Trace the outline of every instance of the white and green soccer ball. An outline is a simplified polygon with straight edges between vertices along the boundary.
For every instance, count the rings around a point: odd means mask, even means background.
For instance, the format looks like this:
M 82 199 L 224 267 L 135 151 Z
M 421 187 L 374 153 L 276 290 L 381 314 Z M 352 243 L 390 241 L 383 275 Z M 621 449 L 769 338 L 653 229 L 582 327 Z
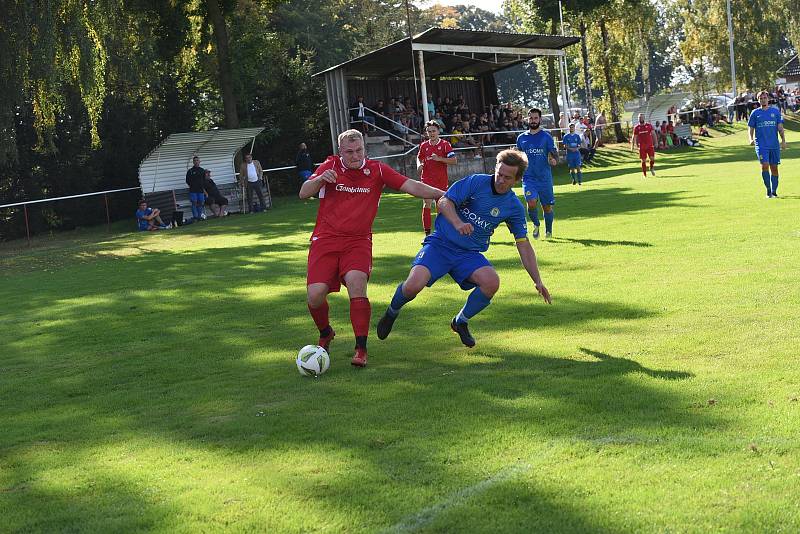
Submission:
M 299 373 L 304 376 L 310 376 L 317 377 L 327 371 L 330 365 L 330 358 L 328 353 L 323 347 L 315 345 L 306 345 L 299 351 L 296 362 Z

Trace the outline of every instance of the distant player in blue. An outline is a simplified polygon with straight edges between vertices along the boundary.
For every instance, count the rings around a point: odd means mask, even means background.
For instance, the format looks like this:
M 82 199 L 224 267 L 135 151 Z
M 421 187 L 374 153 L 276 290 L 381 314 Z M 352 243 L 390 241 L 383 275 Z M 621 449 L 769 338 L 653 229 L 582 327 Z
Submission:
M 751 112 L 748 123 L 750 144 L 755 146 L 755 151 L 762 168 L 762 179 L 767 191 L 767 198 L 778 198 L 777 191 L 779 178 L 778 169 L 780 162 L 780 150 L 786 148 L 783 120 L 780 110 L 776 107 L 769 107 L 769 94 L 766 90 L 758 93 L 758 100 L 761 106 Z M 782 140 L 778 145 L 778 134 Z
M 555 144 L 551 134 L 541 128 L 541 110 L 533 107 L 529 112 L 529 131 L 519 135 L 517 139 L 517 147 L 528 155 L 528 166 L 523 177 L 523 190 L 528 209 L 528 213 L 534 225 L 533 238 L 538 239 L 540 226 L 537 209 L 537 203 L 541 203 L 546 227 L 546 237 L 551 237 L 554 216 L 553 207 L 555 202 L 553 190 L 553 180 L 550 167 L 556 165 L 558 161 Z
M 563 137 L 563 141 L 566 151 L 566 159 L 570 174 L 572 178 L 572 184 L 582 185 L 582 160 L 580 150 L 582 143 L 582 139 L 580 135 L 575 132 L 575 122 L 569 124 L 569 133 Z
M 525 155 L 513 148 L 499 152 L 494 176 L 483 174 L 470 175 L 454 183 L 437 204 L 440 215 L 435 221 L 435 231 L 423 241 L 423 246 L 413 261 L 408 278 L 398 286 L 389 306 L 377 326 L 377 337 L 384 340 L 389 334 L 401 308 L 415 297 L 426 286 L 430 287 L 441 277 L 448 274 L 465 290 L 472 289 L 462 309 L 451 322 L 451 329 L 458 334 L 463 344 L 471 348 L 476 344 L 468 328 L 468 320 L 489 305 L 500 285 L 498 274 L 482 253 L 488 249 L 491 237 L 497 227 L 505 222 L 515 238 L 517 249 L 523 265 L 534 282 L 538 292 L 549 305 L 551 298 L 541 279 L 534 250 L 528 240 L 524 207 L 511 189 L 524 173 L 527 163 Z

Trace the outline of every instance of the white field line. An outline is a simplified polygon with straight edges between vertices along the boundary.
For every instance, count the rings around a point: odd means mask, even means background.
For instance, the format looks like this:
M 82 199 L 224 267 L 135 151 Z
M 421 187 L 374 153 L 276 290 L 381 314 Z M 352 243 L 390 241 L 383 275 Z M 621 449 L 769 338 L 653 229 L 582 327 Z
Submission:
M 474 496 L 530 470 L 532 465 L 526 464 L 515 464 L 501 470 L 492 476 L 473 485 L 456 491 L 440 502 L 404 518 L 400 522 L 380 532 L 387 534 L 401 534 L 413 532 L 429 524 L 440 514 L 461 505 Z

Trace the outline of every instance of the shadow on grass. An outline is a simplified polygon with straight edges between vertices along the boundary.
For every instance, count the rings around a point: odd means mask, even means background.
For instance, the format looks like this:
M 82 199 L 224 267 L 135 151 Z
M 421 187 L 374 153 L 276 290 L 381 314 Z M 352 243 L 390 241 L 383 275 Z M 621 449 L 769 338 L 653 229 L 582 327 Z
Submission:
M 707 414 L 685 411 L 686 398 L 644 381 L 628 379 L 638 373 L 650 380 L 689 379 L 684 371 L 649 369 L 634 360 L 583 347 L 567 358 L 526 347 L 515 350 L 479 340 L 538 334 L 535 329 L 557 329 L 578 325 L 587 332 L 621 329 L 656 312 L 620 303 L 557 298 L 555 306 L 531 305 L 531 296 L 502 288 L 488 315 L 475 324 L 480 346 L 471 353 L 456 343 L 447 326 L 467 293 L 439 287 L 430 306 L 405 308 L 398 328 L 385 343 L 372 338 L 370 367 L 360 372 L 349 367 L 352 344 L 346 294 L 331 295 L 332 322 L 339 332 L 332 348 L 332 370 L 320 380 L 302 380 L 293 368 L 294 351 L 317 336 L 305 305 L 303 236 L 310 224 L 306 208 L 298 208 L 282 220 L 268 220 L 267 215 L 195 229 L 197 238 L 218 233 L 265 236 L 255 244 L 186 251 L 141 251 L 127 256 L 102 257 L 120 246 L 112 241 L 75 254 L 90 254 L 86 264 L 56 272 L 28 272 L 22 285 L 0 289 L 0 295 L 15 302 L 14 314 L 1 318 L 0 402 L 4 407 L 4 429 L 0 442 L 4 470 L 1 491 L 14 514 L 10 529 L 75 530 L 114 530 L 121 524 L 152 528 L 187 513 L 204 521 L 203 508 L 183 510 L 144 497 L 150 482 L 108 477 L 95 484 L 49 484 L 47 473 L 106 461 L 98 451 L 140 436 L 175 448 L 219 453 L 220 459 L 241 453 L 266 459 L 314 447 L 358 458 L 357 468 L 323 476 L 324 487 L 303 476 L 282 489 L 288 495 L 353 514 L 353 529 L 383 527 L 372 516 L 396 522 L 437 498 L 484 479 L 494 467 L 457 452 L 483 446 L 499 459 L 508 451 L 494 440 L 507 433 L 543 440 L 591 441 L 608 436 L 660 434 L 706 427 L 722 428 L 726 422 Z M 600 203 L 585 217 L 678 205 L 679 194 L 642 194 L 613 189 L 599 192 Z M 383 201 L 377 231 L 394 230 L 419 211 L 418 203 L 390 194 Z M 520 516 L 536 524 L 555 525 L 566 516 L 592 530 L 592 522 L 567 505 L 554 500 L 534 514 L 518 508 Z M 377 255 L 373 284 L 393 284 L 405 278 L 414 249 L 407 255 Z M 153 468 L 152 478 L 186 476 L 169 464 Z M 367 492 L 376 515 L 359 513 L 355 505 Z M 527 500 L 540 494 L 534 487 L 519 492 L 513 485 L 503 490 Z M 618 242 L 588 243 L 573 240 L 586 246 L 648 246 Z M 43 441 L 67 455 L 37 453 Z M 500 268 L 519 265 L 514 258 L 497 262 Z M 269 238 L 295 236 L 290 243 L 273 243 Z M 191 503 L 185 494 L 170 502 Z M 377 311 L 387 303 L 372 299 Z

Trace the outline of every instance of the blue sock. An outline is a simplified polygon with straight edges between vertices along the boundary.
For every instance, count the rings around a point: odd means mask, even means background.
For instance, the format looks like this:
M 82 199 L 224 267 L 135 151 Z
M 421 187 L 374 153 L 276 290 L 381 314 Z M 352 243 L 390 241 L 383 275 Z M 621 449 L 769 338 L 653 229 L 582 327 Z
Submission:
M 762 179 L 767 190 L 767 194 L 771 194 L 770 174 L 769 171 L 762 171 Z
M 574 170 L 570 170 L 570 175 L 572 179 L 573 182 L 577 181 L 576 180 L 576 178 Z
M 546 232 L 551 233 L 552 233 L 553 222 L 554 218 L 554 211 L 551 210 L 550 212 L 544 212 L 544 217 L 546 229 Z
M 578 170 L 577 173 L 578 183 L 581 184 L 582 182 L 582 171 Z
M 415 298 L 406 298 L 402 291 L 403 283 L 400 283 L 397 287 L 394 295 L 388 308 L 387 307 L 387 312 L 390 316 L 395 317 L 399 314 L 400 308 Z
M 538 217 L 538 207 L 536 208 L 528 208 L 528 213 L 531 220 L 534 224 L 534 226 L 539 226 L 540 224 Z
M 471 318 L 477 314 L 489 305 L 492 300 L 483 293 L 478 286 L 469 295 L 464 306 L 455 319 L 457 323 L 466 323 Z
M 775 175 L 771 175 L 771 180 L 772 194 L 777 196 L 777 192 L 779 177 Z

